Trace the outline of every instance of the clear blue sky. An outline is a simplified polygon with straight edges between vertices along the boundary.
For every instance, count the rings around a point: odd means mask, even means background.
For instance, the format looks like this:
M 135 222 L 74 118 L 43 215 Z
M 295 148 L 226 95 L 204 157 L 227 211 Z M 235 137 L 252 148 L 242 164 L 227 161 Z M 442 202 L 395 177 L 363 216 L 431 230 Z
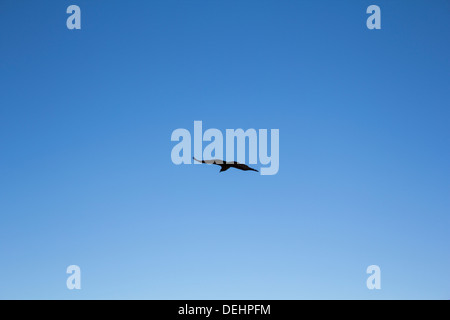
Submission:
M 425 1 L 173 0 L 135 1 L 24 1 L 0 0 L 0 298 L 77 299 L 289 299 L 320 298 L 389 299 L 450 298 L 450 110 L 450 1 Z M 175 165 L 170 160 L 172 130 L 179 128 L 193 129 L 194 120 L 202 120 L 204 128 L 280 129 L 280 169 L 277 175 L 265 176 L 233 170 L 218 174 L 218 167 Z M 72 264 L 82 267 L 82 291 L 69 291 L 66 287 L 66 267 Z M 66 29 L 66 8 L 73 3 L 82 7 L 82 30 Z M 366 8 L 373 3 L 382 7 L 382 30 L 366 29 Z M 373 264 L 381 266 L 381 291 L 366 289 L 366 267 Z

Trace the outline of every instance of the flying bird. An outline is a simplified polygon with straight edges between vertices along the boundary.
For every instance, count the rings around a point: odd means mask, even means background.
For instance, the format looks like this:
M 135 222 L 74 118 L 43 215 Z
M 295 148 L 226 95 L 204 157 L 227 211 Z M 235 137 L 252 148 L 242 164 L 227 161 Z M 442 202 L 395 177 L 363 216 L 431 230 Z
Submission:
M 254 171 L 259 172 L 259 171 L 248 166 L 247 165 L 236 162 L 235 161 L 225 162 L 222 160 L 217 159 L 207 160 L 203 160 L 201 161 L 193 157 L 194 160 L 201 163 L 212 164 L 220 165 L 221 169 L 219 172 L 221 172 L 225 171 L 232 167 L 238 169 L 245 171 Z

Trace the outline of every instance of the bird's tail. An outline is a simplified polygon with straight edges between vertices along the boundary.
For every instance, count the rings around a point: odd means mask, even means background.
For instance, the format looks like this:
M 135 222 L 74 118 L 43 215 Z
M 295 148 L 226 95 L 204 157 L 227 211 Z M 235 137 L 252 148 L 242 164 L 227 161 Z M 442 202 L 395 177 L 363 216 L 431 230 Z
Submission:
M 194 157 L 193 158 L 194 160 L 198 162 L 202 163 L 204 162 L 197 159 Z

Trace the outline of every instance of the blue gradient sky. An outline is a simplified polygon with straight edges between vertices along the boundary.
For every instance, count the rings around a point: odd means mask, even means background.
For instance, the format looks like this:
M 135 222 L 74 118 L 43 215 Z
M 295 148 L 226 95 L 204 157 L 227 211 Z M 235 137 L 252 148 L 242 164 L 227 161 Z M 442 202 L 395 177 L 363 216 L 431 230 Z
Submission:
M 0 298 L 77 299 L 321 299 L 391 299 L 450 298 L 450 149 L 450 61 L 450 2 L 444 0 L 426 1 L 277 1 L 273 0 L 37 1 L 0 0 Z M 216 167 L 171 164 L 171 132 L 180 127 L 193 131 L 194 120 L 202 120 L 204 128 L 280 129 L 280 172 L 273 177 L 232 170 L 219 174 Z M 66 29 L 66 8 L 75 3 L 82 9 L 82 31 L 71 31 Z M 73 263 L 82 269 L 82 291 L 69 291 L 66 287 L 66 268 Z M 366 8 L 375 3 L 382 9 L 382 30 L 371 31 L 366 28 Z M 381 266 L 381 291 L 366 289 L 366 267 L 373 264 Z

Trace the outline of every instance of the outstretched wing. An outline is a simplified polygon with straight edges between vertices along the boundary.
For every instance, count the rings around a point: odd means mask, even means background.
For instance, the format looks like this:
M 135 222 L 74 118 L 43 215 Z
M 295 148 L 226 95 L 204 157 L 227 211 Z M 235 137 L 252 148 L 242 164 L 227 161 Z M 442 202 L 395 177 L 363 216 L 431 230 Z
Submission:
M 223 164 L 223 160 L 218 159 L 204 160 L 199 160 L 194 157 L 193 158 L 194 160 L 201 163 L 211 164 L 215 164 L 219 165 Z
M 247 165 L 236 162 L 233 164 L 231 164 L 231 166 L 237 169 L 243 170 L 246 171 L 250 170 L 253 171 L 259 172 L 259 171 L 248 166 Z

